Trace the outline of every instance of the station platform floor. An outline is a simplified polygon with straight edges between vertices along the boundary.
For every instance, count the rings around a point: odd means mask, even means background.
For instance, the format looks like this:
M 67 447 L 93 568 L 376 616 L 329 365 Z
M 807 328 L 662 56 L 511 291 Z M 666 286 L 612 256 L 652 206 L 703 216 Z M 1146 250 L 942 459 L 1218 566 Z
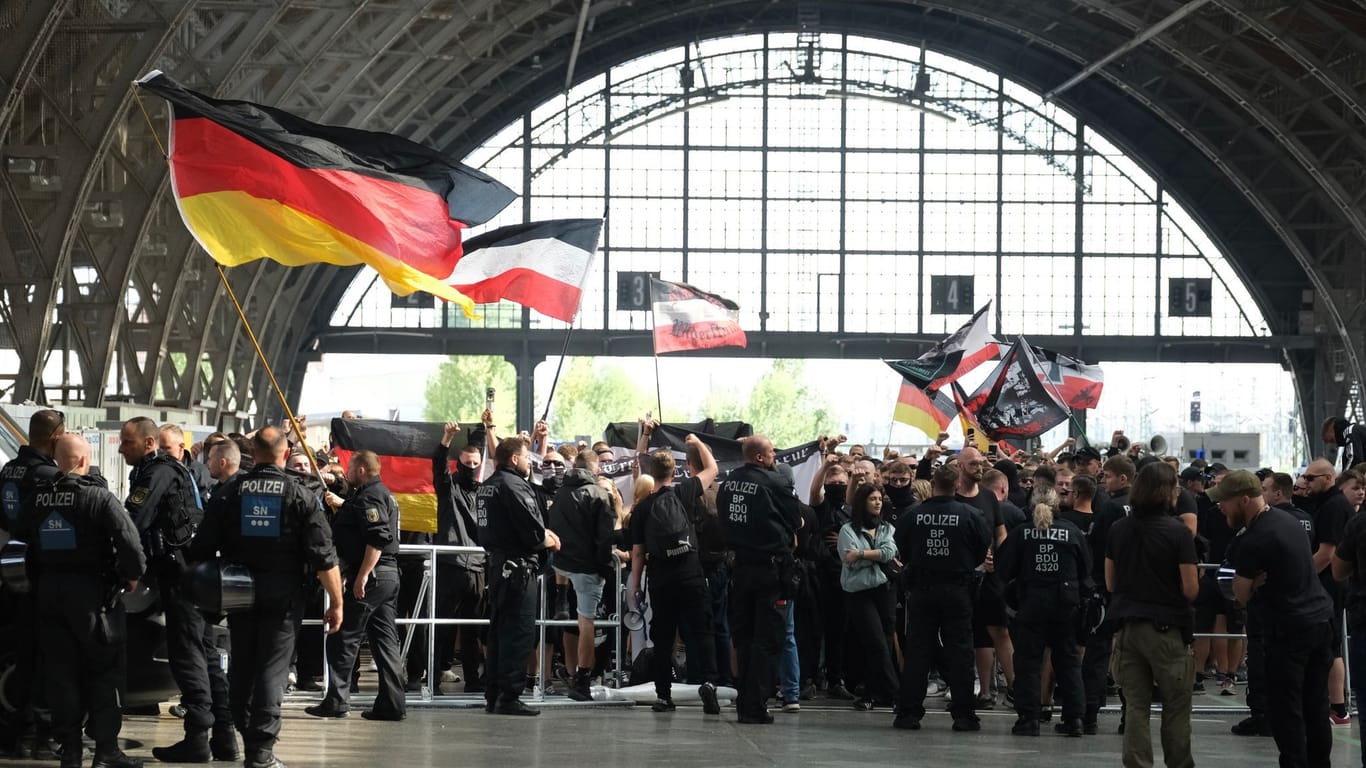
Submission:
M 603 706 L 571 704 L 556 696 L 539 717 L 527 718 L 485 715 L 479 697 L 446 697 L 429 706 L 412 699 L 407 720 L 399 723 L 369 722 L 358 716 L 367 699 L 357 696 L 350 718 L 324 721 L 306 715 L 302 709 L 316 698 L 293 695 L 286 702 L 282 737 L 276 753 L 290 768 L 412 768 L 420 766 L 494 766 L 498 768 L 573 768 L 577 765 L 600 767 L 747 766 L 970 766 L 974 768 L 1087 768 L 1120 764 L 1121 737 L 1117 735 L 1118 713 L 1102 713 L 1100 735 L 1071 740 L 1049 732 L 1038 738 L 1013 737 L 1009 732 L 1015 713 L 1001 710 L 982 712 L 982 732 L 954 734 L 948 714 L 931 710 L 919 732 L 894 730 L 891 711 L 856 712 L 842 702 L 804 702 L 802 713 L 775 713 L 776 723 L 767 726 L 737 725 L 733 707 L 724 708 L 721 716 L 705 716 L 699 707 L 680 706 L 675 713 L 655 714 L 646 706 Z M 1276 746 L 1270 738 L 1233 737 L 1228 728 L 1244 715 L 1231 708 L 1224 714 L 1216 708 L 1193 716 L 1196 765 L 1253 768 L 1277 766 Z M 148 766 L 166 765 L 151 759 L 151 746 L 175 743 L 183 733 L 181 721 L 165 715 L 126 717 L 123 733 L 129 755 L 146 759 Z M 1334 728 L 1333 767 L 1352 768 L 1361 765 L 1360 731 L 1357 722 Z M 56 766 L 56 762 L 1 761 L 6 766 Z M 1157 765 L 1162 765 L 1156 715 L 1153 724 Z

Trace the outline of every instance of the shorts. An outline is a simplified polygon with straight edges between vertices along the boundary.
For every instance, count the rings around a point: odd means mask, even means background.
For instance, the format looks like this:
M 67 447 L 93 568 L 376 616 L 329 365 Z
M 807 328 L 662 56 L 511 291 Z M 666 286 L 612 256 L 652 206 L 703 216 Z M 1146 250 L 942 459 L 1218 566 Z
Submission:
M 605 579 L 595 574 L 570 573 L 555 567 L 556 573 L 567 578 L 572 586 L 576 600 L 576 608 L 579 615 L 584 618 L 593 619 L 597 614 L 598 609 L 605 587 Z
M 1004 596 L 999 580 L 989 577 L 982 581 L 973 608 L 973 619 L 972 623 L 975 648 L 989 648 L 995 646 L 986 627 L 1007 627 L 1009 623 Z
M 1246 618 L 1246 609 L 1235 601 L 1227 599 L 1219 589 L 1216 579 L 1207 576 L 1199 579 L 1199 593 L 1194 604 L 1195 614 L 1194 632 L 1199 633 L 1212 633 L 1217 616 L 1222 615 L 1226 617 L 1226 632 L 1233 634 L 1244 632 Z

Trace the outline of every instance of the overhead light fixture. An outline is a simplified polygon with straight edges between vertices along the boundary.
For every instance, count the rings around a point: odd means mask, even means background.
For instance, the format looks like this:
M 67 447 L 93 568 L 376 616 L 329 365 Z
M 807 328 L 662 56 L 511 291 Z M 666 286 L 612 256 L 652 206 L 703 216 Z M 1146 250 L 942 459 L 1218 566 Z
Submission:
M 855 92 L 837 89 L 832 89 L 825 92 L 826 97 L 846 99 L 852 98 L 874 100 L 916 110 L 935 117 L 951 122 L 957 122 L 957 117 L 949 113 L 934 109 L 923 104 L 913 102 L 900 98 L 869 93 Z

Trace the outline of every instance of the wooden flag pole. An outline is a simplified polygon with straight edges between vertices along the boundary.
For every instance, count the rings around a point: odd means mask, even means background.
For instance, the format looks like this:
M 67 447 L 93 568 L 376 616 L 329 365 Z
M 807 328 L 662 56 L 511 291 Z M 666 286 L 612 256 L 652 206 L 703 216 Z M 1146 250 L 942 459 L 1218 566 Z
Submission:
M 562 369 L 568 348 L 573 329 L 572 320 L 568 326 L 559 358 L 556 370 L 542 416 L 540 421 L 546 421 Z

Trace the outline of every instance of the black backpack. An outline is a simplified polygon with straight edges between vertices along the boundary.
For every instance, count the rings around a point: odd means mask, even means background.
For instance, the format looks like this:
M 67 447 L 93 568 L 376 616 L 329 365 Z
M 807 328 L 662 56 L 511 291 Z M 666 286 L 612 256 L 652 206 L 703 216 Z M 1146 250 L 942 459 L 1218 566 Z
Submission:
M 665 488 L 653 495 L 649 508 L 649 517 L 646 522 L 646 551 L 649 561 L 657 563 L 685 556 L 696 549 L 694 524 L 682 501 L 671 488 Z

